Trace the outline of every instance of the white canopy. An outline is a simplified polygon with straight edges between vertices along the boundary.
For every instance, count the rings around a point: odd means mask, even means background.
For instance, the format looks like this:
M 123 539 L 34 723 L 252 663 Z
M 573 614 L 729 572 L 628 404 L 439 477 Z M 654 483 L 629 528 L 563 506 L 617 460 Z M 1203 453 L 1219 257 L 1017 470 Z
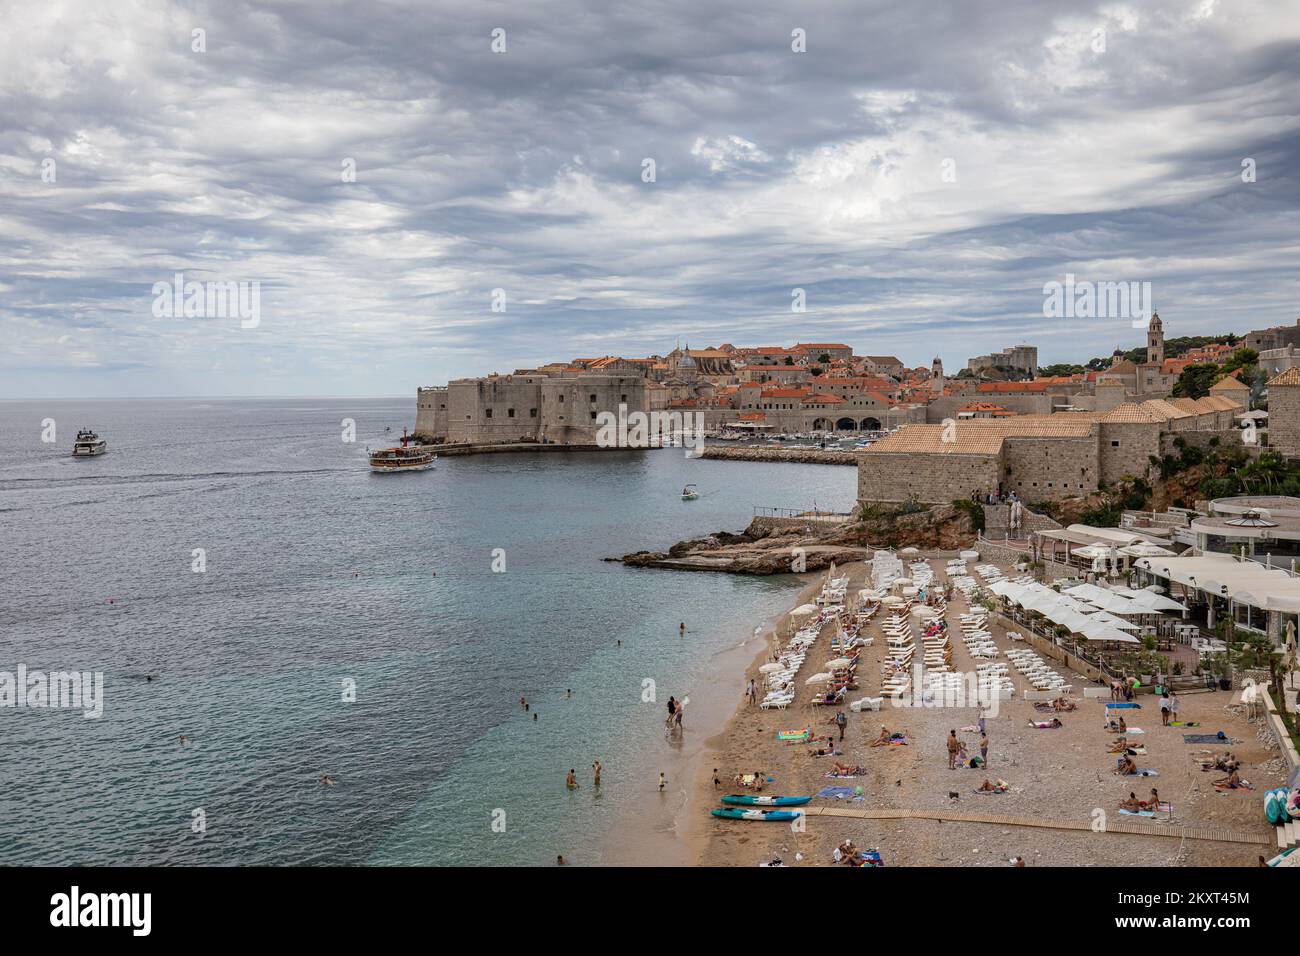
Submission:
M 1120 643 L 1139 643 L 1138 639 L 1100 621 L 1089 625 L 1081 633 L 1090 640 L 1115 642 Z
M 1293 613 L 1300 612 L 1300 580 L 1281 569 L 1271 569 L 1253 561 L 1239 561 L 1229 555 L 1206 554 L 1194 557 L 1171 557 L 1139 558 L 1134 565 L 1176 583 L 1266 610 Z
M 810 685 L 827 683 L 831 681 L 833 675 L 828 672 L 820 672 L 812 675 L 805 680 L 806 685 Z

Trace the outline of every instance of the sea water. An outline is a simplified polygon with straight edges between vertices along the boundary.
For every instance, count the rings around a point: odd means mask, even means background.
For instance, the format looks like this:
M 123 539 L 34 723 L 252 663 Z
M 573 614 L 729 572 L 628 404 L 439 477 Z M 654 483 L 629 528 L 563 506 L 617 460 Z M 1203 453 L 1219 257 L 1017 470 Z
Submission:
M 576 863 L 635 862 L 626 842 L 672 824 L 656 776 L 684 746 L 663 732 L 667 696 L 692 698 L 686 717 L 715 693 L 717 657 L 788 606 L 801 579 L 632 569 L 600 559 L 748 524 L 755 506 L 849 508 L 855 495 L 853 468 L 687 459 L 680 448 L 637 452 L 527 453 L 442 458 L 434 471 L 395 475 L 369 474 L 365 448 L 394 443 L 414 416 L 413 399 L 391 399 L 0 402 L 0 668 L 103 672 L 103 717 L 86 720 L 80 710 L 0 708 L 0 864 L 543 864 L 561 853 Z M 79 427 L 93 427 L 109 442 L 106 456 L 73 460 L 70 445 Z M 601 789 L 592 787 L 590 765 L 598 757 L 605 767 Z M 679 500 L 685 483 L 697 483 L 700 500 Z M 55 420 L 56 442 L 41 442 L 46 419 Z M 570 792 L 563 783 L 571 767 L 583 786 Z

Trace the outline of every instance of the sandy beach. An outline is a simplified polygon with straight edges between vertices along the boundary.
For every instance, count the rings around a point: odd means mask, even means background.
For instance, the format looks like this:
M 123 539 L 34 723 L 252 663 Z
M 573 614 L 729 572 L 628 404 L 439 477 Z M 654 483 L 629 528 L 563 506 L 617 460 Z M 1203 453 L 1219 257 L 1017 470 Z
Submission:
M 743 702 L 695 761 L 692 793 L 678 831 L 696 864 L 753 866 L 779 857 L 785 865 L 831 865 L 834 848 L 848 838 L 859 848 L 878 848 L 886 865 L 1006 866 L 1018 855 L 1030 866 L 1253 866 L 1275 852 L 1273 828 L 1263 821 L 1262 792 L 1284 782 L 1284 764 L 1225 692 L 1183 692 L 1181 719 L 1200 723 L 1198 728 L 1162 727 L 1158 698 L 1143 694 L 1128 723 L 1146 732 L 1129 740 L 1147 751 L 1134 757 L 1139 767 L 1156 769 L 1158 777 L 1116 776 L 1109 746 L 1116 735 L 1103 727 L 1104 700 L 1083 699 L 1083 688 L 1100 686 L 1060 664 L 1055 668 L 1070 681 L 1077 710 L 1060 714 L 1061 728 L 1036 730 L 1029 721 L 1049 719 L 1022 696 L 1031 686 L 1013 669 L 1014 696 L 985 721 L 990 743 L 988 768 L 948 770 L 945 741 L 951 729 L 977 754 L 979 734 L 969 730 L 980 716 L 977 708 L 898 707 L 887 701 L 880 712 L 846 713 L 848 723 L 840 757 L 813 758 L 810 745 L 778 743 L 776 731 L 812 727 L 816 735 L 834 734 L 835 707 L 815 707 L 803 680 L 829 659 L 834 623 L 825 625 L 799 674 L 797 700 L 786 710 L 763 710 Z M 814 797 L 802 831 L 785 823 L 719 820 L 708 814 L 721 795 L 736 792 L 733 775 L 760 769 L 773 779 L 764 794 L 813 795 L 830 784 L 861 788 L 861 799 Z M 884 646 L 878 614 L 862 634 L 877 640 L 863 651 L 857 673 L 860 686 L 848 699 L 878 695 Z M 1243 763 L 1241 775 L 1254 789 L 1220 793 L 1210 784 L 1223 773 L 1201 771 L 1197 758 L 1230 748 Z M 1174 810 L 1154 821 L 1119 814 L 1119 802 L 1132 792 L 1146 800 L 1153 785 Z M 953 671 L 969 672 L 976 666 L 956 632 L 958 615 L 970 610 L 964 595 L 954 589 L 947 612 L 953 650 Z M 815 815 L 819 807 L 854 811 L 913 810 L 937 818 L 881 819 Z M 1189 836 L 1182 828 L 1219 828 L 1260 842 L 1238 842 Z M 1025 644 L 1012 640 L 998 615 L 989 615 L 989 625 L 1000 653 Z M 882 725 L 908 736 L 908 746 L 871 747 Z M 827 779 L 832 758 L 866 771 L 854 779 Z M 1182 734 L 1220 732 L 1236 741 L 1230 744 L 1186 743 Z M 1106 824 L 1133 822 L 1180 836 L 1117 832 Z M 772 645 L 769 631 L 738 688 L 768 659 Z M 837 572 L 850 575 L 850 591 L 863 586 L 868 566 L 854 563 Z M 976 792 L 986 777 L 1010 785 L 1002 795 Z M 977 814 L 1003 818 L 995 822 L 960 822 L 936 817 Z M 943 559 L 929 561 L 938 582 L 946 581 Z M 820 588 L 820 579 L 800 596 L 799 604 Z M 784 617 L 775 626 L 785 641 Z M 724 783 L 714 787 L 713 767 Z

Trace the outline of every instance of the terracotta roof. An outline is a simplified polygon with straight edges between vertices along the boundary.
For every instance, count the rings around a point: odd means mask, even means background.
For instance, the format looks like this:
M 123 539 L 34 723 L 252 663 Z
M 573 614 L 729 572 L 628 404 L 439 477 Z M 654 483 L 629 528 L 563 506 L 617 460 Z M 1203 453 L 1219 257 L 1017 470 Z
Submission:
M 1093 421 L 1089 418 L 1062 413 L 1045 415 L 1021 415 L 1004 418 L 963 420 L 950 424 L 909 424 L 869 446 L 863 453 L 918 453 L 997 455 L 1006 438 L 1079 438 L 1089 436 L 1093 430 Z M 944 433 L 950 427 L 948 437 L 953 440 L 944 441 Z
M 1268 381 L 1267 385 L 1291 386 L 1300 385 L 1300 366 L 1296 366 L 1288 369 L 1272 379 Z
M 1159 413 L 1143 404 L 1128 402 L 1120 405 L 1101 417 L 1101 421 L 1111 423 L 1159 423 L 1167 420 L 1167 416 Z
M 1153 399 L 1142 403 L 1143 407 L 1148 407 L 1154 412 L 1166 419 L 1179 419 L 1190 417 L 1194 414 L 1163 399 Z
M 1230 375 L 1211 386 L 1209 390 L 1211 393 L 1227 391 L 1249 391 L 1249 387 L 1233 376 Z
M 863 356 L 862 358 L 874 364 L 882 364 L 901 365 L 903 364 L 896 356 Z
M 831 394 L 825 393 L 807 395 L 804 399 L 804 404 L 842 404 L 847 401 L 845 398 Z
M 835 343 L 798 343 L 796 347 L 803 349 L 834 349 L 839 350 L 852 348 L 847 345 Z

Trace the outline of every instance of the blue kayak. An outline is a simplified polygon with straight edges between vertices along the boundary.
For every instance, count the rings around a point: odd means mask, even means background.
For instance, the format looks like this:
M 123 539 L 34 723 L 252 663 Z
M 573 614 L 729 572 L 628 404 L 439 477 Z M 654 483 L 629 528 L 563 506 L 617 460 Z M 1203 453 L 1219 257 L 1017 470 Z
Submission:
M 733 807 L 725 807 L 712 810 L 712 815 L 721 818 L 754 821 L 792 821 L 804 816 L 804 810 L 780 810 L 744 809 Z
M 801 806 L 810 802 L 811 796 L 781 796 L 739 795 L 724 795 L 720 800 L 725 804 L 751 806 L 767 806 L 786 807 Z

